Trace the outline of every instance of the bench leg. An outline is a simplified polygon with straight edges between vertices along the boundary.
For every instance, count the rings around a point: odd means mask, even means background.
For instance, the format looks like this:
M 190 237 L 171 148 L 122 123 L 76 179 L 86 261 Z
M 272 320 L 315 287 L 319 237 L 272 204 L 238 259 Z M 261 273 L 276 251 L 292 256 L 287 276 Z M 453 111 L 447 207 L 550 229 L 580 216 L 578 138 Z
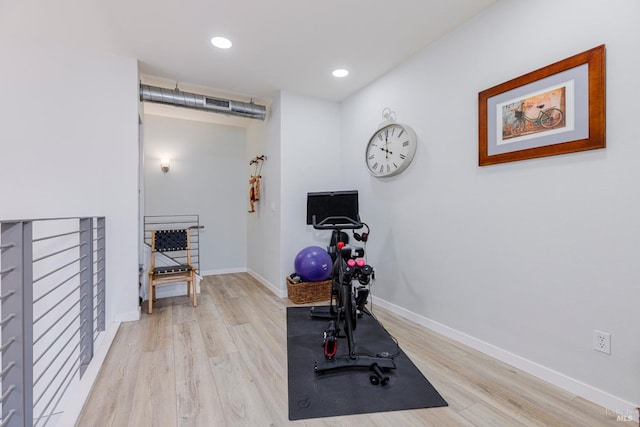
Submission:
M 154 297 L 155 289 L 152 283 L 151 279 L 150 278 L 149 284 L 148 303 L 148 313 L 151 314 L 152 314 L 152 306 Z
M 193 304 L 195 308 L 197 305 L 197 289 L 196 287 L 197 283 L 196 276 L 195 272 L 192 272 L 192 276 L 191 283 L 193 287 Z

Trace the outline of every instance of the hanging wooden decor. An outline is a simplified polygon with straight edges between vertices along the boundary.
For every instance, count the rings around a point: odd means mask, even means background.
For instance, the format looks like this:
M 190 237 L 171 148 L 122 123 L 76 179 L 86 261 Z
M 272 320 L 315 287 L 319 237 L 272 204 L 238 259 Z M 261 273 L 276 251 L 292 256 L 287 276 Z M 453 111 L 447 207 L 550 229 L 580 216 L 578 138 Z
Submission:
M 266 160 L 266 155 L 257 156 L 257 157 L 250 161 L 249 165 L 254 165 L 254 173 L 250 176 L 249 183 L 249 196 L 250 208 L 249 213 L 256 213 L 255 204 L 260 198 L 261 172 L 264 160 Z

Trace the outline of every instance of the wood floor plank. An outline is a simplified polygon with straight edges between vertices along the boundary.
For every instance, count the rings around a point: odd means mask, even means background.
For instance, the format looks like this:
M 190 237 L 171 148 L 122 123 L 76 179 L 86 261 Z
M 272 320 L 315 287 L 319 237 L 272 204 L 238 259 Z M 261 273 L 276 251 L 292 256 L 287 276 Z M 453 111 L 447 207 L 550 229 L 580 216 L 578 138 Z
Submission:
M 176 408 L 176 388 L 175 381 L 173 347 L 169 349 L 149 352 L 141 352 L 138 374 L 135 380 L 135 386 L 128 425 L 130 427 L 149 427 L 177 425 Z
M 200 327 L 200 332 L 209 358 L 220 356 L 226 354 L 237 352 L 237 348 L 230 335 L 226 323 L 222 320 L 221 315 L 215 304 L 209 305 L 202 305 L 198 307 L 196 315 L 198 323 Z
M 287 299 L 279 298 L 247 273 L 206 276 L 202 281 L 198 307 L 194 308 L 185 296 L 157 300 L 152 315 L 148 315 L 144 306 L 140 321 L 122 324 L 79 420 L 77 426 L 252 426 L 278 427 L 283 426 L 333 427 L 370 426 L 389 427 L 412 426 L 620 426 L 615 414 L 501 362 L 376 306 L 373 312 L 418 368 L 449 403 L 449 407 L 288 421 L 286 341 L 286 308 L 295 305 Z
M 469 421 L 470 425 L 483 425 L 481 424 L 496 426 L 505 426 L 516 427 L 525 426 L 526 424 L 522 423 L 497 409 L 482 402 L 479 402 L 466 408 L 460 412 L 460 415 Z
M 184 297 L 179 297 L 179 300 L 173 304 L 173 309 L 172 313 L 173 315 L 171 320 L 173 325 L 186 322 L 196 322 L 196 314 L 199 308 L 193 306 L 193 299 Z
M 149 352 L 163 350 L 173 347 L 172 336 L 172 327 L 173 305 L 167 305 L 166 301 L 158 300 L 163 301 L 154 307 L 154 315 L 143 316 L 140 322 L 144 326 L 144 330 L 140 337 L 142 341 L 142 351 Z
M 217 425 L 224 425 L 223 413 L 213 375 L 209 363 L 209 358 L 201 335 L 200 326 L 197 322 L 183 322 L 173 326 L 174 336 L 175 376 L 177 408 L 177 426 L 200 426 L 205 427 Z
M 246 309 L 243 308 L 244 300 L 240 298 L 234 297 L 236 298 L 231 298 L 218 303 L 216 303 L 223 316 L 223 322 L 228 326 L 234 326 L 246 323 L 248 322 L 247 317 Z
M 225 425 L 232 426 L 266 426 L 275 425 L 270 416 L 269 410 L 244 364 L 240 355 L 236 353 L 224 355 L 219 357 L 210 359 L 211 368 L 214 375 L 218 394 L 224 415 Z
M 223 302 L 227 298 L 229 297 L 225 292 L 227 286 L 225 283 L 228 278 L 228 275 L 218 275 L 214 276 L 205 276 L 201 282 L 201 294 L 208 294 L 211 299 L 213 303 Z M 206 289 L 207 291 L 203 290 Z
M 273 346 L 268 345 L 268 338 L 257 330 L 253 325 L 240 325 L 232 329 L 232 335 L 239 350 L 237 354 L 241 359 L 252 381 L 269 411 L 271 419 L 278 425 L 284 424 L 288 418 L 287 412 L 283 412 L 278 408 L 286 408 L 288 404 L 287 385 L 287 373 L 286 351 L 281 352 L 272 351 Z
M 118 427 L 127 425 L 131 411 L 131 407 L 142 346 L 140 344 L 142 326 L 138 321 L 121 324 L 112 345 L 112 349 L 108 354 L 101 369 L 101 376 L 92 391 L 77 423 L 78 426 L 109 426 Z
M 214 303 L 213 299 L 210 293 L 208 292 L 204 292 L 200 291 L 202 292 L 198 295 L 198 306 L 204 305 L 202 306 L 208 307 L 212 306 Z M 201 282 L 201 288 L 203 284 L 208 278 L 208 277 L 204 277 Z
M 466 358 L 460 361 L 459 372 L 466 372 L 469 383 L 474 383 L 480 388 L 479 393 L 483 397 L 483 401 L 519 420 L 524 423 L 532 423 L 536 425 L 552 425 L 556 426 L 589 425 L 590 417 L 585 413 L 586 408 L 575 405 L 573 394 L 552 386 L 520 370 L 483 355 L 472 358 Z M 599 425 L 610 425 L 610 420 Z

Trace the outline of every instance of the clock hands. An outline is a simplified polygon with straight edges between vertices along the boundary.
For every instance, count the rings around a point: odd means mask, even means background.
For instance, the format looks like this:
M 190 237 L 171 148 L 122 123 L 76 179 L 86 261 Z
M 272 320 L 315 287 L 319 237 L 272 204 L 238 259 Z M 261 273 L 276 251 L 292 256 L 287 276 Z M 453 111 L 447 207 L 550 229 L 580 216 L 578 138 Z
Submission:
M 393 153 L 392 151 L 388 149 L 388 140 L 387 142 L 385 138 L 385 147 L 377 147 L 382 151 L 386 153 L 386 157 L 388 160 L 389 155 L 393 155 Z M 402 143 L 403 148 L 404 147 L 408 146 L 409 142 L 407 141 L 406 141 Z M 406 158 L 402 155 L 401 156 L 403 159 Z
M 388 158 L 388 156 L 393 154 L 392 151 L 391 151 L 386 148 L 384 148 L 380 147 L 380 149 L 386 153 L 386 157 Z
M 374 160 L 377 156 L 372 152 L 370 152 L 369 160 L 373 160 L 375 162 L 370 168 L 383 175 L 386 167 L 386 173 L 391 172 L 391 165 L 396 171 L 399 167 L 395 160 L 392 160 L 396 148 L 400 150 L 399 143 L 403 147 L 407 147 L 409 144 L 409 140 L 400 142 L 399 139 L 405 131 L 401 131 L 398 135 L 394 134 L 397 129 L 393 128 L 390 133 L 388 129 L 378 134 L 377 137 L 378 141 L 371 144 L 371 148 L 379 149 L 385 153 L 385 158 L 381 164 Z M 404 161 L 407 156 L 399 152 L 400 161 Z M 391 135 L 392 140 L 388 141 Z M 394 148 L 394 151 L 393 151 L 389 148 Z
M 385 157 L 387 160 L 389 159 L 389 155 L 393 153 L 388 149 L 389 142 L 388 141 L 388 129 L 385 133 L 385 147 L 384 149 L 380 148 L 385 152 Z

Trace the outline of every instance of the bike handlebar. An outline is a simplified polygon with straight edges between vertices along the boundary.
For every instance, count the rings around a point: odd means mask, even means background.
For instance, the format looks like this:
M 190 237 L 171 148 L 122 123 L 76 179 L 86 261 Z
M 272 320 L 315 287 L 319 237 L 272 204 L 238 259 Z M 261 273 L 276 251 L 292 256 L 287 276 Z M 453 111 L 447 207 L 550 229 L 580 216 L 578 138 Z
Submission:
M 343 216 L 331 216 L 327 217 L 318 223 L 316 220 L 316 215 L 312 215 L 312 224 L 315 229 L 324 230 L 331 230 L 354 229 L 359 229 L 363 227 L 363 223 L 358 220 L 351 218 Z

